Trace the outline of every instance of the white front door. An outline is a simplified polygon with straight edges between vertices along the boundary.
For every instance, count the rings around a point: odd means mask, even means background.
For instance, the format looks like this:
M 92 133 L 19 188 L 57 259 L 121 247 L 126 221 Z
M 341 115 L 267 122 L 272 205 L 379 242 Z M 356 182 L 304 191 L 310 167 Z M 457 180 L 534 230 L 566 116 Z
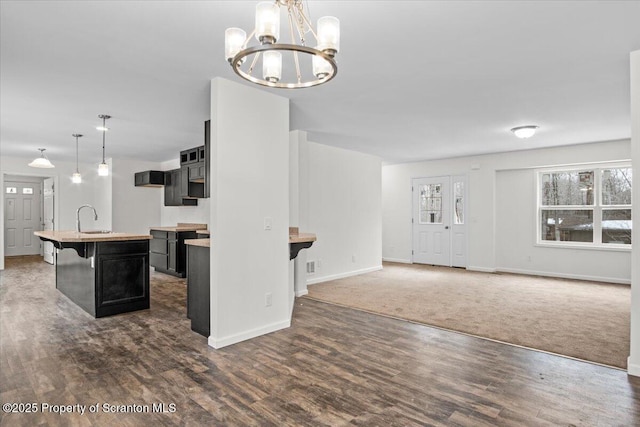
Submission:
M 422 178 L 412 180 L 413 208 L 413 239 L 412 262 L 419 263 L 467 268 L 466 249 L 467 245 L 466 230 L 467 182 L 466 175 Z
M 26 255 L 39 255 L 41 252 L 41 246 L 40 239 L 33 235 L 34 231 L 41 230 L 40 189 L 40 183 L 32 182 L 17 182 L 7 181 L 4 186 L 5 198 L 5 256 Z
M 450 176 L 445 177 L 423 178 L 414 179 L 412 183 L 413 201 L 413 262 L 427 264 L 447 266 L 451 266 L 450 236 L 451 228 Z
M 54 230 L 54 178 L 48 178 L 43 181 L 43 230 Z M 51 264 L 55 264 L 55 248 L 51 242 L 43 242 L 43 255 L 44 261 Z

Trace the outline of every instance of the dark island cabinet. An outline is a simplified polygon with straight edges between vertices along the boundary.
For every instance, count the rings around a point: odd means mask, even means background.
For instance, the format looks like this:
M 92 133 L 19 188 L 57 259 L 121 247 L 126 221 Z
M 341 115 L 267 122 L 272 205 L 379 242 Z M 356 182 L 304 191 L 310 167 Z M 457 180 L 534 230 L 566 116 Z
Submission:
M 75 244 L 83 248 L 80 252 L 71 248 L 58 250 L 56 270 L 56 287 L 77 305 L 96 318 L 138 310 L 148 309 L 150 305 L 149 286 L 149 239 L 139 241 L 92 242 Z
M 196 237 L 196 231 L 184 231 L 178 232 L 155 230 L 151 230 L 151 234 L 153 238 L 150 243 L 150 265 L 154 267 L 157 271 L 179 277 L 186 277 L 186 248 L 184 242 L 185 239 L 192 239 Z

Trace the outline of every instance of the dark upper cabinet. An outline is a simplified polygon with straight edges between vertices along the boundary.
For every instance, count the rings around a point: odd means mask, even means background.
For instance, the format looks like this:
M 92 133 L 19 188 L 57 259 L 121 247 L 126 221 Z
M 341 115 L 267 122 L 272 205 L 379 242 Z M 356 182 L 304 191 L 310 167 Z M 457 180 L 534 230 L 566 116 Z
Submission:
M 193 164 L 187 165 L 189 172 L 189 181 L 199 183 L 205 184 L 205 161 L 200 161 Z
M 180 162 L 181 166 L 184 165 L 193 163 L 198 162 L 199 148 L 200 147 L 198 147 L 186 150 L 180 152 Z
M 183 196 L 183 188 L 182 169 L 176 169 L 165 172 L 165 198 L 164 202 L 165 206 L 197 206 L 197 199 L 191 198 L 185 198 L 188 196 Z
M 165 173 L 162 171 L 156 171 L 151 170 L 135 173 L 134 182 L 135 186 L 156 187 L 160 187 L 164 186 L 165 182 Z
M 204 146 L 203 159 L 201 159 L 204 163 L 204 170 L 205 174 L 204 179 L 204 197 L 209 199 L 210 195 L 210 189 L 211 179 L 210 172 L 211 166 L 210 162 L 211 144 L 210 138 L 211 132 L 211 120 L 207 120 L 204 124 Z
M 139 174 L 151 173 L 155 173 L 156 182 L 162 181 L 165 187 L 165 206 L 174 206 L 197 205 L 197 198 L 210 198 L 210 179 L 211 175 L 210 166 L 210 144 L 211 124 L 209 119 L 204 124 L 204 145 L 186 150 L 180 151 L 180 169 L 163 172 L 153 171 L 142 172 Z M 152 180 L 151 176 L 147 178 L 142 175 L 136 174 L 136 185 L 149 185 L 141 183 L 148 179 Z
M 203 144 L 203 146 L 181 151 L 180 155 L 181 173 L 181 191 L 182 197 L 189 198 L 205 198 L 206 166 L 205 159 L 208 152 Z

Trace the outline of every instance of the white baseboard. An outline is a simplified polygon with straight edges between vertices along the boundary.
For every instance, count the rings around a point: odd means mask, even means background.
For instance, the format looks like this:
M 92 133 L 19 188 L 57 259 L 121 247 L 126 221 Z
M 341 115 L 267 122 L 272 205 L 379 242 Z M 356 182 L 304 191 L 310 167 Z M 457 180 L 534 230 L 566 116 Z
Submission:
M 306 289 L 302 290 L 300 290 L 295 292 L 295 296 L 298 297 L 300 297 L 308 294 L 308 290 Z
M 640 364 L 635 364 L 631 362 L 631 357 L 628 357 L 627 362 L 627 371 L 628 375 L 637 376 L 635 377 L 640 377 Z
M 495 273 L 497 269 L 485 267 L 469 266 L 465 269 L 472 271 L 483 272 L 491 273 Z
M 243 341 L 263 335 L 283 329 L 289 328 L 292 320 L 288 319 L 258 328 L 236 334 L 218 339 L 213 336 L 208 336 L 208 345 L 216 349 L 231 345 Z
M 376 271 L 382 270 L 383 269 L 382 265 L 378 265 L 378 266 L 357 270 L 347 272 L 343 273 L 325 276 L 316 278 L 308 279 L 307 281 L 307 285 L 311 285 L 338 279 L 354 276 Z
M 498 267 L 496 271 L 501 272 L 548 277 L 571 279 L 603 282 L 621 284 L 631 284 L 631 279 L 624 279 L 607 277 L 561 273 L 530 270 Z
M 384 262 L 390 262 L 408 264 L 412 264 L 411 260 L 403 259 L 389 258 L 383 257 L 382 260 Z

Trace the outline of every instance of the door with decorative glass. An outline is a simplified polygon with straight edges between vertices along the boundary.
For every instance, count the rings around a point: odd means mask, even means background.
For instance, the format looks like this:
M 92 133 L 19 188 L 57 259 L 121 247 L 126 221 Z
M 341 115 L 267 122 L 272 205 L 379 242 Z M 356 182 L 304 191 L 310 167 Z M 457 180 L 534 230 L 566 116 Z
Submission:
M 413 239 L 412 262 L 426 264 L 446 266 L 466 267 L 466 229 L 465 222 L 466 188 L 466 176 L 444 176 L 443 177 L 415 178 L 412 183 L 413 205 Z
M 15 182 L 5 181 L 4 191 L 5 209 L 4 213 L 5 225 L 4 235 L 5 237 L 5 256 L 28 255 L 37 255 L 41 253 L 41 248 L 40 239 L 33 235 L 34 231 L 41 230 L 41 217 L 40 202 L 41 198 L 40 191 L 41 184 L 34 182 Z

